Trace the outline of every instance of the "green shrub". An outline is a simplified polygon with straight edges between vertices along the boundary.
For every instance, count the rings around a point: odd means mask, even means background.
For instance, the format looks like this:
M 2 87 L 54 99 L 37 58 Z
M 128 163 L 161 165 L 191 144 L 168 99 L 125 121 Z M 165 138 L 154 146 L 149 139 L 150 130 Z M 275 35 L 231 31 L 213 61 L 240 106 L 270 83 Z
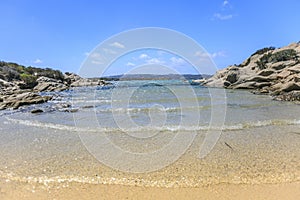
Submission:
M 266 68 L 266 64 L 268 63 L 272 63 L 284 61 L 294 60 L 298 61 L 299 59 L 299 58 L 296 51 L 293 49 L 285 49 L 287 50 L 282 50 L 275 53 L 268 53 L 262 56 L 256 63 L 258 68 L 261 69 L 261 70 Z
M 269 62 L 276 62 L 292 60 L 298 60 L 298 56 L 296 51 L 293 49 L 285 49 L 287 50 L 283 50 L 275 53 L 271 55 L 270 59 L 269 57 Z
M 23 87 L 28 88 L 32 88 L 37 85 L 37 81 L 36 83 L 37 77 L 29 74 L 23 73 L 21 75 L 20 73 L 20 78 L 23 82 L 24 80 L 25 86 Z
M 260 49 L 256 51 L 256 52 L 251 55 L 251 56 L 264 54 L 265 53 L 271 50 L 275 50 L 275 47 L 266 47 L 261 49 Z

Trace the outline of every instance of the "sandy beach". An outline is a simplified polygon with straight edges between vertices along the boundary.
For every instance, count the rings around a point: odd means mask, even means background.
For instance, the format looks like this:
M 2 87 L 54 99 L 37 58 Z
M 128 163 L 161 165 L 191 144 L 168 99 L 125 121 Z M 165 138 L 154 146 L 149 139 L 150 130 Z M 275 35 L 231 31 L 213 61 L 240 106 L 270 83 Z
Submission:
M 1 191 L 0 196 L 2 200 L 17 199 L 29 199 L 33 200 L 42 199 L 97 199 L 105 200 L 124 199 L 143 199 L 147 200 L 154 199 L 194 199 L 217 200 L 236 200 L 240 199 L 251 200 L 296 200 L 300 195 L 300 182 L 276 184 L 241 185 L 225 184 L 196 188 L 169 188 L 147 187 L 132 186 L 110 185 L 98 185 L 90 184 L 70 183 L 68 187 L 59 187 L 59 185 L 55 188 L 46 190 L 43 186 L 38 184 L 34 185 L 30 185 L 25 183 L 16 185 L 12 182 L 3 184 L 1 180 Z

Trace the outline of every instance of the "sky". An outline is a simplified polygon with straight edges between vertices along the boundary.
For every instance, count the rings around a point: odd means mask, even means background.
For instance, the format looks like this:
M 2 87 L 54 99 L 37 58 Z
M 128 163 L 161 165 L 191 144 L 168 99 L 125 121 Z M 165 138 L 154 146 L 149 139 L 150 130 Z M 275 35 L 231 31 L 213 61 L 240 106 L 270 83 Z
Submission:
M 137 28 L 150 27 L 160 27 L 175 30 L 188 36 L 204 47 L 219 69 L 235 64 L 239 64 L 258 49 L 270 46 L 281 47 L 300 40 L 300 28 L 299 24 L 300 16 L 300 0 L 294 0 L 277 1 L 263 0 L 242 1 L 238 0 L 169 0 L 118 0 L 42 0 L 0 0 L 0 45 L 0 60 L 19 63 L 26 66 L 47 67 L 64 71 L 77 72 L 91 51 L 99 44 L 112 36 L 121 32 Z M 158 51 L 144 50 L 146 51 L 134 52 L 125 58 L 120 58 L 114 65 L 114 70 L 108 73 L 113 74 L 123 73 L 131 67 L 135 67 L 144 63 L 163 63 L 164 65 L 177 66 L 181 65 L 182 73 L 193 73 L 192 69 L 185 64 L 178 55 L 162 54 Z M 208 73 L 214 73 L 213 69 Z

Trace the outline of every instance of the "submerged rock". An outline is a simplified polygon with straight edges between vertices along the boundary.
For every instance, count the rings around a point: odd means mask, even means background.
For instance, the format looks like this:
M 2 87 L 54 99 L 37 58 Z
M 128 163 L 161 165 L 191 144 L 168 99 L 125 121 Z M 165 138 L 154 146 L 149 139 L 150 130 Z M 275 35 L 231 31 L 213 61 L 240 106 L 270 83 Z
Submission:
M 34 114 L 38 113 L 42 113 L 45 112 L 41 109 L 34 109 L 30 111 L 30 112 Z

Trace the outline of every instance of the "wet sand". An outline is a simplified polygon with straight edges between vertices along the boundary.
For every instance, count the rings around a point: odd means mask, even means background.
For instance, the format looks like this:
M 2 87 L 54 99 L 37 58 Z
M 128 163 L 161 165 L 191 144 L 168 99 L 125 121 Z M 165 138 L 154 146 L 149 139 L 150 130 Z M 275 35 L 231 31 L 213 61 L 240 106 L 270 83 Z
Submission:
M 192 199 L 219 200 L 236 200 L 234 199 L 253 200 L 295 200 L 299 198 L 300 194 L 300 182 L 276 184 L 241 185 L 227 184 L 223 184 L 211 186 L 195 188 L 169 188 L 147 187 L 133 186 L 111 185 L 102 185 L 104 184 L 97 185 L 93 184 L 71 183 L 66 187 L 62 187 L 46 189 L 40 184 L 30 185 L 25 183 L 21 184 L 16 184 L 12 182 L 6 183 L 4 185 L 5 180 L 2 180 L 0 197 L 2 200 L 17 199 L 29 199 L 33 200 L 38 199 L 99 199 L 103 200 L 108 199 L 169 199 L 181 199 L 179 200 Z

